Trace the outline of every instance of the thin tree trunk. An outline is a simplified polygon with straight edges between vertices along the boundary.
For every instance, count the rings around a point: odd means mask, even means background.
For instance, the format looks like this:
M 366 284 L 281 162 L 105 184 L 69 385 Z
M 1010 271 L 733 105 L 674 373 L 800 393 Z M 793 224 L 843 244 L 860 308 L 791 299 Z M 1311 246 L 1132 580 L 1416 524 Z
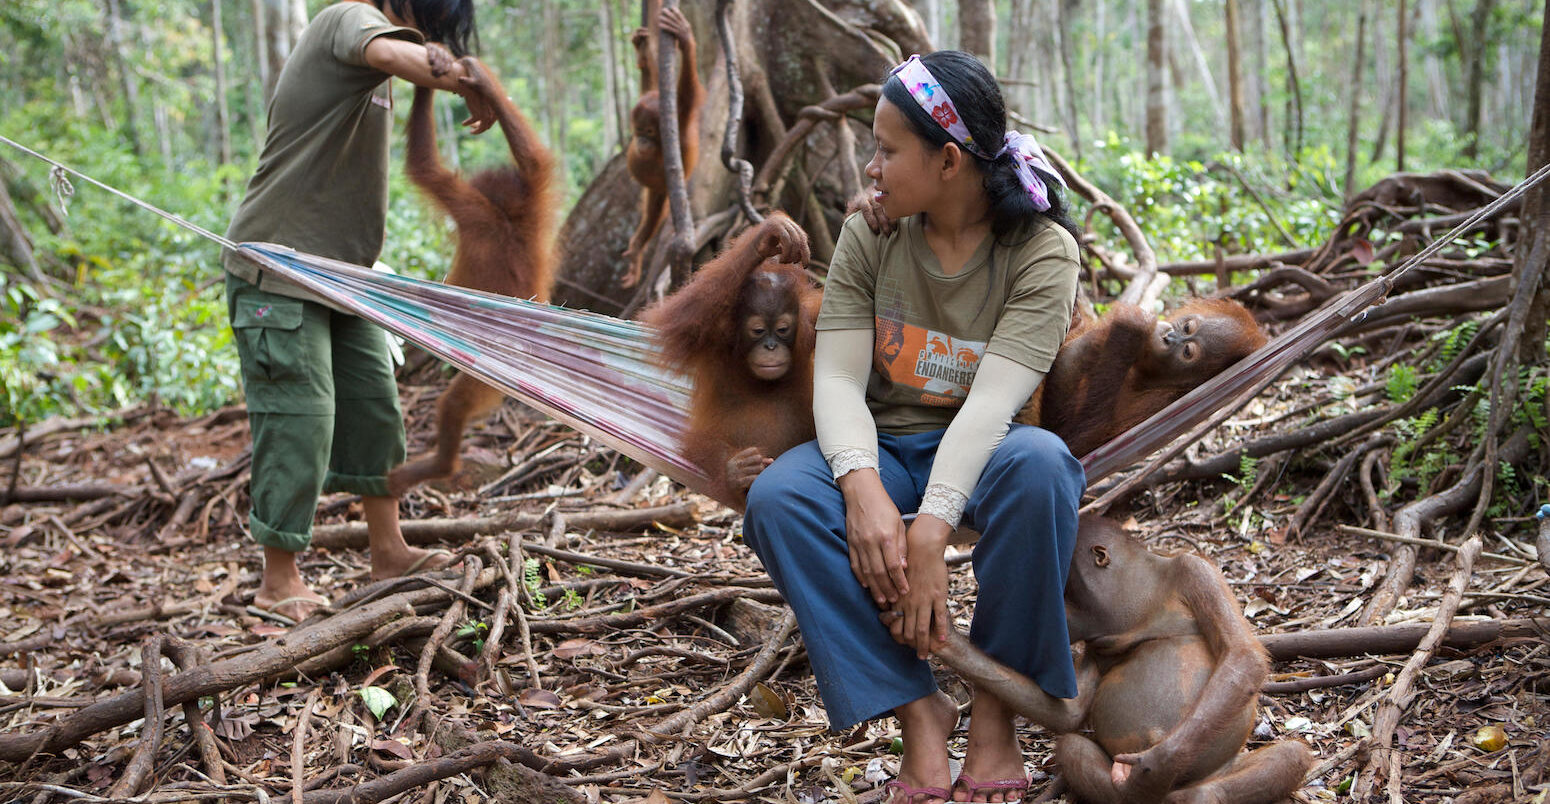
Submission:
M 1469 161 L 1478 157 L 1479 141 L 1482 131 L 1482 102 L 1485 54 L 1488 44 L 1485 40 L 1487 26 L 1496 0 L 1478 0 L 1472 19 L 1472 43 L 1465 54 L 1467 60 L 1465 141 L 1462 156 Z
M 1296 47 L 1288 21 L 1285 6 L 1286 0 L 1273 0 L 1286 57 L 1289 92 L 1287 103 L 1286 123 L 1283 127 L 1285 146 L 1291 159 L 1295 162 L 1299 161 L 1303 142 L 1303 107 L 1297 68 Z
M 1094 48 L 1091 79 L 1093 88 L 1091 113 L 1094 130 L 1101 131 L 1108 127 L 1105 98 L 1105 90 L 1108 86 L 1106 48 Z M 1070 73 L 1075 62 L 1074 45 L 1070 42 L 1069 21 L 1073 18 L 1078 7 L 1075 0 L 1066 0 L 1064 17 L 1067 23 L 1062 25 L 1058 34 L 1061 38 L 1066 72 Z M 1093 26 L 1095 33 L 1095 41 L 1104 41 L 1108 35 L 1105 3 L 1093 4 Z M 1074 114 L 1075 100 L 1073 96 L 1069 101 Z
M 142 146 L 138 134 L 138 117 L 139 101 L 136 83 L 129 66 L 131 61 L 125 54 L 123 27 L 118 0 L 106 0 L 105 9 L 108 15 L 108 32 L 107 41 L 112 54 L 119 77 L 125 106 L 125 116 L 121 130 L 128 140 L 135 156 L 143 156 Z
M 1041 55 L 1039 47 L 1009 47 L 1006 54 L 1007 62 L 1002 73 L 1014 82 L 1008 89 L 1007 97 L 1008 105 L 1031 118 L 1045 122 L 1037 112 L 1042 108 L 1049 108 L 1035 99 L 1045 87 L 1049 74 L 1031 66 L 1034 57 Z M 1038 30 L 1033 21 L 1033 0 L 1011 0 L 1008 22 L 1008 38 L 1010 42 L 1032 43 L 1043 32 Z
M 1425 52 L 1424 65 L 1427 83 L 1430 115 L 1435 118 L 1446 119 L 1450 116 L 1449 103 L 1450 93 L 1441 58 L 1432 48 L 1427 48 Z M 1440 35 L 1436 9 L 1437 0 L 1417 0 L 1420 31 L 1420 36 L 1423 41 L 1437 41 Z
M 1531 271 L 1550 272 L 1550 190 L 1542 183 L 1525 194 L 1522 219 L 1525 224 L 1522 241 L 1515 249 L 1513 288 L 1524 286 Z M 1527 145 L 1526 174 L 1531 174 L 1550 162 L 1550 13 L 1543 18 L 1533 109 Z M 1547 321 L 1550 317 L 1550 280 L 1550 276 L 1541 278 L 1538 291 L 1529 309 L 1524 332 L 1519 344 L 1518 358 L 1521 365 L 1544 364 L 1547 360 L 1545 348 Z
M 1388 62 L 1387 39 L 1378 33 L 1381 17 L 1379 8 L 1374 8 L 1372 12 L 1375 21 L 1374 32 L 1372 38 L 1374 80 L 1380 84 L 1381 90 L 1379 101 L 1380 118 L 1377 132 L 1373 139 L 1373 146 L 1368 162 L 1375 163 L 1380 161 L 1386 149 L 1389 133 L 1393 120 L 1393 112 L 1395 99 L 1393 81 L 1388 79 L 1392 74 Z
M 1184 45 L 1188 48 L 1205 89 L 1212 108 L 1218 131 L 1226 129 L 1229 123 L 1228 114 L 1210 69 L 1209 60 L 1195 35 L 1189 12 L 1189 7 L 1184 0 L 1172 0 L 1174 15 L 1182 35 Z
M 604 113 L 604 141 L 603 154 L 611 155 L 619 148 L 625 137 L 624 128 L 620 119 L 619 90 L 617 83 L 617 38 L 614 31 L 612 0 L 603 0 L 597 4 L 604 67 L 604 83 L 601 103 Z
M 1268 62 L 1265 29 L 1266 23 L 1264 2 L 1256 0 L 1244 6 L 1244 29 L 1247 33 L 1248 75 L 1244 85 L 1249 124 L 1248 138 L 1260 140 L 1267 150 L 1274 146 L 1271 139 L 1268 107 L 1269 90 L 1267 80 Z
M 1167 116 L 1166 85 L 1167 57 L 1163 8 L 1163 0 L 1147 0 L 1148 33 L 1147 39 L 1146 144 L 1148 154 L 1160 154 L 1167 152 Z
M 548 120 L 549 140 L 551 149 L 556 153 L 565 153 L 565 89 L 558 57 L 562 50 L 559 11 L 554 0 L 542 0 L 542 33 L 543 49 L 542 62 L 545 109 Z M 565 184 L 565 159 L 557 160 L 557 182 L 562 188 Z
M 1225 20 L 1231 123 L 1230 135 L 1232 148 L 1239 151 L 1243 151 L 1245 140 L 1245 128 L 1244 89 L 1242 77 L 1242 62 L 1240 48 L 1240 18 L 1237 0 L 1225 0 Z
M 1407 0 L 1398 0 L 1397 25 L 1396 37 L 1397 46 L 1396 133 L 1396 170 L 1402 173 L 1405 169 L 1406 145 L 1408 74 L 1408 36 L 1409 26 Z
M 216 99 L 216 132 L 218 165 L 225 165 L 231 163 L 231 146 L 229 113 L 224 65 L 222 0 L 211 0 L 211 14 L 213 69 Z
M 1356 32 L 1355 53 L 1349 87 L 1350 96 L 1347 139 L 1347 156 L 1343 187 L 1344 196 L 1349 199 L 1355 192 L 1354 186 L 1357 155 L 1356 149 L 1359 126 L 1360 101 L 1362 94 L 1362 82 L 1367 19 L 1369 12 L 1369 0 L 1361 0 L 1358 7 L 1358 16 Z
M 1074 158 L 1081 158 L 1081 134 L 1080 121 L 1076 104 L 1076 86 L 1073 65 L 1072 46 L 1065 32 L 1068 6 L 1056 5 L 1059 21 L 1055 33 L 1058 39 L 1061 62 L 1061 69 L 1066 107 L 1066 122 L 1071 141 Z
M 995 65 L 995 9 L 993 0 L 959 0 L 960 49 L 980 57 L 988 65 Z
M 36 261 L 30 236 L 20 222 L 17 212 L 3 180 L 0 180 L 0 262 L 11 265 L 23 270 L 29 278 L 38 283 L 45 281 Z
M 253 45 L 259 83 L 262 88 L 263 106 L 267 107 L 267 103 L 272 91 L 272 85 L 268 55 L 268 15 L 265 0 L 251 0 L 251 8 L 254 26 Z M 262 129 L 255 124 L 256 131 L 261 135 Z

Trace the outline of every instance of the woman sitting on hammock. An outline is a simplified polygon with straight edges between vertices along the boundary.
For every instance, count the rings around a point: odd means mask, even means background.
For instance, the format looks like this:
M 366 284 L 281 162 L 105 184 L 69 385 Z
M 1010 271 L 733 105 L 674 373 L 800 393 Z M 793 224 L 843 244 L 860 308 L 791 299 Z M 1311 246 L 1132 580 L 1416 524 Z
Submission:
M 899 720 L 905 750 L 898 779 L 889 785 L 892 804 L 943 801 L 1016 801 L 1028 784 L 1010 710 L 984 691 L 975 695 L 963 773 L 951 781 L 946 743 L 957 722 L 953 702 L 937 689 L 926 658 L 951 628 L 945 546 L 959 522 L 982 532 L 972 559 L 980 589 L 970 635 L 976 645 L 1058 697 L 1075 697 L 1076 687 L 1062 600 L 1085 480 L 1082 468 L 1057 436 L 1010 421 L 1049 369 L 1069 322 L 1079 269 L 1075 229 L 1051 185 L 1061 181 L 1032 138 L 1006 130 L 1003 99 L 990 72 L 968 53 L 945 51 L 904 61 L 885 82 L 872 125 L 878 148 L 866 171 L 875 183 L 870 208 L 848 219 L 836 245 L 818 325 L 814 410 L 818 439 L 787 452 L 760 475 L 749 492 L 744 534 L 796 614 L 833 730 L 892 712 Z M 866 219 L 893 221 L 881 235 L 870 230 Z M 907 527 L 900 512 L 919 511 Z

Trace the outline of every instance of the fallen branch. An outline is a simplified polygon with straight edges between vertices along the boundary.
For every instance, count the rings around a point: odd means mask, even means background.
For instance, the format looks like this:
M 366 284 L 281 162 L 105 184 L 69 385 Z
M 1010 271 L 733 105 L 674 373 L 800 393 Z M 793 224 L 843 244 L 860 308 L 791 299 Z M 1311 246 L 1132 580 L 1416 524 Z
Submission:
M 1260 641 L 1275 662 L 1300 658 L 1329 658 L 1400 653 L 1413 650 L 1432 627 L 1430 621 L 1382 626 L 1356 627 L 1261 635 Z M 1502 639 L 1519 638 L 1550 639 L 1550 617 L 1476 621 L 1454 621 L 1442 638 L 1442 644 L 1452 648 L 1470 648 Z
M 505 516 L 404 522 L 401 527 L 405 540 L 413 545 L 466 541 L 480 535 L 533 529 L 546 519 L 545 513 L 524 512 Z M 565 514 L 567 522 L 575 529 L 585 531 L 630 532 L 657 524 L 680 528 L 695 524 L 695 505 L 686 502 L 671 505 L 641 509 L 584 511 Z M 365 522 L 352 522 L 347 524 L 322 526 L 314 529 L 312 543 L 314 547 L 364 549 L 369 545 Z
M 1456 555 L 1456 570 L 1440 603 L 1437 616 L 1430 626 L 1424 638 L 1397 677 L 1376 714 L 1369 743 L 1374 749 L 1352 789 L 1352 799 L 1364 802 L 1372 789 L 1378 768 L 1386 768 L 1392 782 L 1398 773 L 1398 763 L 1391 764 L 1393 750 L 1391 741 L 1401 716 L 1414 697 L 1413 687 L 1416 676 L 1429 661 L 1446 634 L 1471 576 L 1474 563 L 1483 545 L 1476 533 L 1467 540 Z

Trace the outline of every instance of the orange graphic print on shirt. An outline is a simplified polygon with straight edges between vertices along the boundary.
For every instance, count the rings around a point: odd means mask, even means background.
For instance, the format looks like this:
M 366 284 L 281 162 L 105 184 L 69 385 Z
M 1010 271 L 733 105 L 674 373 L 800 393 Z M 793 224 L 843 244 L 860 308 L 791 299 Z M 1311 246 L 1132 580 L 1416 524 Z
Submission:
M 875 323 L 874 370 L 886 381 L 892 384 L 895 399 L 908 388 L 922 406 L 960 407 L 969 392 L 988 342 L 956 338 L 944 333 L 877 316 Z

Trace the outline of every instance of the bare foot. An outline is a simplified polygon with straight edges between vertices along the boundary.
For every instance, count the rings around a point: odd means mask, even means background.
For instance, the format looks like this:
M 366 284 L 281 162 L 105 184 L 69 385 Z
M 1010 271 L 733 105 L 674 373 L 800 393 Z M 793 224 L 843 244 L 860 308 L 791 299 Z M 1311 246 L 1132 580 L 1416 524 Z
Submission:
M 965 761 L 959 777 L 953 788 L 953 802 L 1016 802 L 1022 800 L 1027 790 L 1027 776 L 1011 713 L 998 699 L 980 690 L 975 697 L 969 730 Z
M 903 747 L 900 769 L 896 781 L 915 790 L 935 788 L 946 793 L 950 777 L 946 742 L 958 720 L 958 710 L 951 698 L 939 691 L 932 694 L 895 709 L 894 713 L 899 720 Z M 917 795 L 909 804 L 920 804 Z
M 330 601 L 304 586 L 297 588 L 276 590 L 262 587 L 255 593 L 253 604 L 258 609 L 287 618 L 295 622 L 301 622 L 320 608 L 328 606 Z
M 374 580 L 393 578 L 446 568 L 461 560 L 455 555 L 445 550 L 438 550 L 413 547 L 406 547 L 400 551 L 395 551 L 390 555 L 378 555 L 378 551 L 373 551 L 370 577 Z

